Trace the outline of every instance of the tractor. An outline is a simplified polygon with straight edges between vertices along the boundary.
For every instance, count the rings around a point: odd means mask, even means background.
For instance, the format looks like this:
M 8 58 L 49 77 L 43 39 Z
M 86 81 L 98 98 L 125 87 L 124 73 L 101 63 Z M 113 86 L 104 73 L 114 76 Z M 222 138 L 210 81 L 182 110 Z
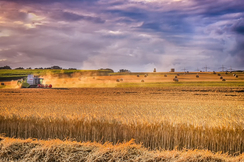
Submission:
M 28 74 L 27 78 L 20 79 L 17 81 L 17 85 L 22 88 L 52 88 L 52 85 L 50 84 L 43 84 L 43 80 L 45 79 L 41 78 L 37 77 L 39 76 L 29 75 Z

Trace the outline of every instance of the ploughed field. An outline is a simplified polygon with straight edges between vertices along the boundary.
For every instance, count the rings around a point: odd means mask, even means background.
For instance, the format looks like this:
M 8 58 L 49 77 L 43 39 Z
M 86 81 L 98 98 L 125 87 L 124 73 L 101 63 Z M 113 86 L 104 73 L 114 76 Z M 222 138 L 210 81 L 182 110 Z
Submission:
M 0 89 L 0 132 L 6 137 L 20 138 L 24 139 L 31 138 L 35 138 L 45 140 L 58 138 L 62 140 L 67 139 L 83 142 L 97 142 L 103 144 L 107 142 L 114 144 L 122 142 L 127 142 L 134 138 L 135 144 L 142 144 L 142 146 L 150 150 L 201 149 L 217 152 L 229 153 L 233 155 L 238 155 L 244 152 L 244 86 L 226 87 L 214 87 L 182 86 L 178 87 L 126 88 L 74 88 L 40 89 Z

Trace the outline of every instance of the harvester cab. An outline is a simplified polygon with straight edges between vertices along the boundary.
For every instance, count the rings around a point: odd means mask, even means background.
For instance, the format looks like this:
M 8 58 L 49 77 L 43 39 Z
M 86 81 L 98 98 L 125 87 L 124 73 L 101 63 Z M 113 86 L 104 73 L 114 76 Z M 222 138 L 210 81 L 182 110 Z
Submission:
M 19 79 L 17 83 L 17 85 L 21 87 L 22 88 L 52 88 L 52 85 L 50 84 L 43 84 L 44 79 L 42 78 L 37 77 L 39 76 L 29 75 L 28 74 L 27 78 Z

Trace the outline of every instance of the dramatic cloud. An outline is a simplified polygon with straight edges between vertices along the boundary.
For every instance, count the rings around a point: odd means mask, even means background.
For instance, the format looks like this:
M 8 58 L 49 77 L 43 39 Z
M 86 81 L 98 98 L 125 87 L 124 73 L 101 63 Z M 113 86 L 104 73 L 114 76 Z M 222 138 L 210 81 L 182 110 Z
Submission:
M 244 69 L 244 10 L 243 12 L 244 1 L 240 0 L 219 0 L 215 1 L 207 0 L 96 0 L 42 0 L 38 1 L 28 0 L 8 0 L 0 2 L 0 66 L 8 65 L 12 67 L 44 67 L 58 65 L 67 68 L 72 67 L 83 69 L 111 68 L 117 71 L 124 68 L 134 71 L 152 71 L 154 67 L 159 71 L 168 71 L 173 67 L 180 71 L 185 68 L 190 71 L 202 68 L 206 66 L 210 67 L 210 70 L 216 70 L 223 65 L 228 69 L 230 67 L 237 69 Z
M 95 23 L 104 23 L 104 21 L 99 18 L 90 16 L 85 16 L 70 12 L 64 11 L 59 11 L 61 12 L 57 12 L 51 16 L 54 20 L 61 21 L 77 21 L 84 20 L 91 21 Z

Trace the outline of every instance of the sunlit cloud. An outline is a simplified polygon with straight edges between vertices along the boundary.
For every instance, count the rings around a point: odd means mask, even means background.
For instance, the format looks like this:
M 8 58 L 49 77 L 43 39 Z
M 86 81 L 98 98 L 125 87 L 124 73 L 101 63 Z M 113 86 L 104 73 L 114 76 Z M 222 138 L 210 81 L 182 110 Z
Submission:
M 90 69 L 107 68 L 112 68 L 116 71 L 121 68 L 125 68 L 134 71 L 142 71 L 147 70 L 152 71 L 153 66 L 160 71 L 167 71 L 171 68 L 182 69 L 183 66 L 189 70 L 195 70 L 196 66 L 203 67 L 209 64 L 213 70 L 221 64 L 238 68 L 243 68 L 244 54 L 243 44 L 244 24 L 243 20 L 244 14 L 243 8 L 244 2 L 240 0 L 233 1 L 227 0 L 217 1 L 201 0 L 117 0 L 113 1 L 97 0 L 84 0 L 80 1 L 74 0 L 46 0 L 40 1 L 22 0 L 17 2 L 13 0 L 0 1 L 0 49 L 9 49 L 7 50 L 0 50 L 0 59 L 7 59 L 4 64 L 7 63 L 11 66 L 17 67 L 44 66 L 58 65 L 65 68 L 74 67 L 81 69 L 90 68 Z

